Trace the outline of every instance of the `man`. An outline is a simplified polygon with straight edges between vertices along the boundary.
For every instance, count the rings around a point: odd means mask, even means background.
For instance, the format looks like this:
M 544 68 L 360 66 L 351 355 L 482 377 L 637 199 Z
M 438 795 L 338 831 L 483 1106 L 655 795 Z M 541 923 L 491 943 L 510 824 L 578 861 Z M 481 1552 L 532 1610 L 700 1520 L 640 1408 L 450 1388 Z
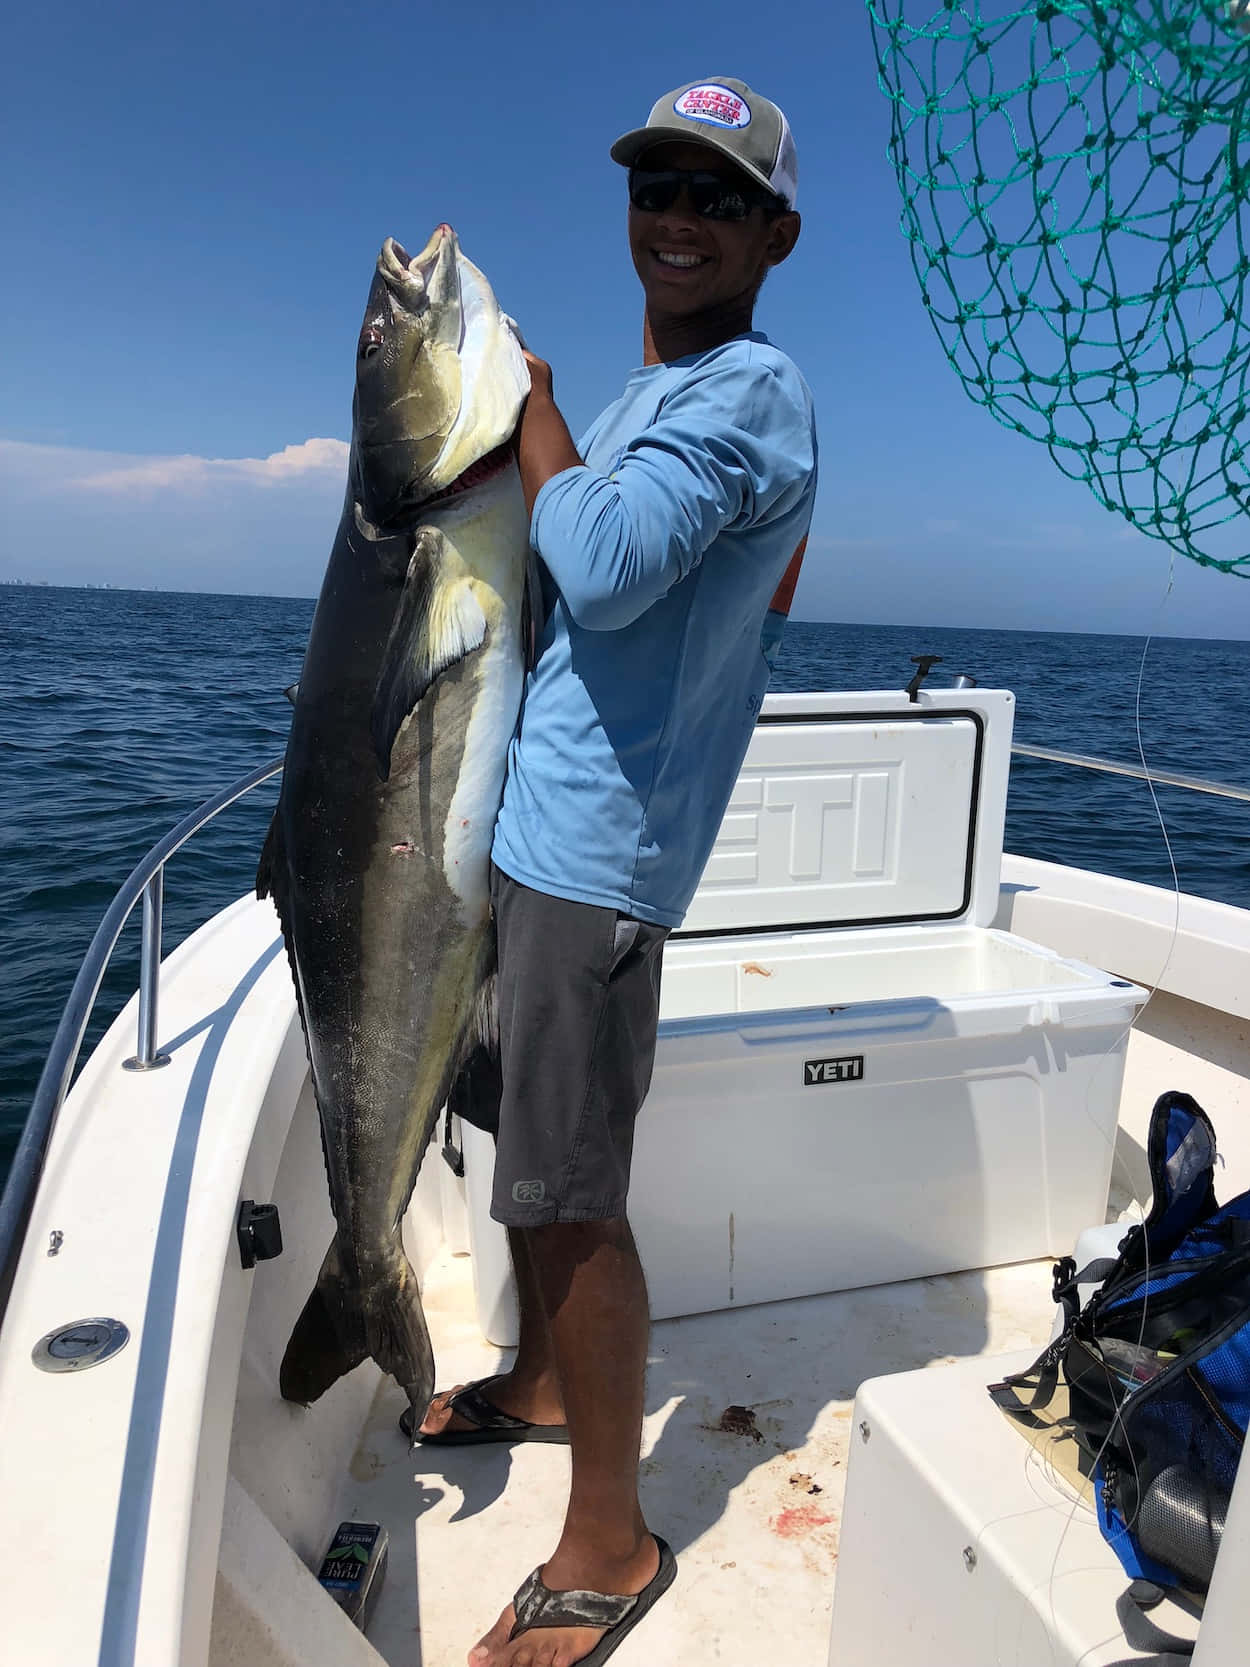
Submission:
M 690 83 L 658 101 L 645 127 L 622 136 L 610 154 L 629 170 L 629 245 L 645 297 L 643 366 L 628 377 L 625 391 L 576 446 L 554 401 L 550 366 L 528 354 L 533 387 L 519 428 L 519 464 L 550 609 L 517 734 L 494 844 L 493 896 L 498 930 L 502 1084 L 492 1215 L 508 1226 L 521 1308 L 520 1348 L 510 1373 L 435 1398 L 420 1431 L 428 1442 L 567 1438 L 573 1450 L 571 1495 L 560 1544 L 468 1657 L 473 1667 L 561 1667 L 604 1661 L 674 1579 L 673 1553 L 647 1531 L 636 1492 L 649 1316 L 644 1280 L 625 1212 L 635 1116 L 649 1085 L 656 1037 L 663 939 L 682 919 L 709 854 L 769 680 L 769 601 L 795 572 L 812 512 L 816 458 L 810 395 L 792 362 L 751 328 L 755 299 L 768 269 L 789 257 L 798 237 L 795 148 L 783 113 L 739 80 Z

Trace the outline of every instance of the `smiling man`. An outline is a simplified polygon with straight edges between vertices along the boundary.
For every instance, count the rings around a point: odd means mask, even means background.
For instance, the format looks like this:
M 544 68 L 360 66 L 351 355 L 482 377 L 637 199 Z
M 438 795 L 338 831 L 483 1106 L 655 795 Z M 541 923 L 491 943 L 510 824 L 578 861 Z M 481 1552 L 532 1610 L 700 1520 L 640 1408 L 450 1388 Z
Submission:
M 473 1667 L 563 1667 L 604 1662 L 675 1578 L 672 1551 L 647 1530 L 636 1491 L 649 1317 L 644 1279 L 625 1213 L 634 1123 L 649 1083 L 655 1048 L 663 941 L 682 920 L 711 850 L 761 703 L 812 512 L 817 457 L 810 395 L 794 364 L 751 325 L 764 276 L 792 253 L 798 237 L 795 148 L 782 111 L 738 80 L 711 79 L 667 93 L 610 154 L 629 170 L 629 244 L 644 292 L 643 365 L 577 445 L 554 402 L 550 366 L 529 355 L 532 388 L 519 431 L 520 467 L 544 578 L 547 619 L 526 694 L 494 843 L 502 1076 L 492 1214 L 508 1226 L 521 1307 L 521 1345 L 510 1373 L 435 1398 L 419 1435 L 429 1443 L 568 1439 L 572 1449 L 571 1497 L 560 1542 L 469 1656 Z

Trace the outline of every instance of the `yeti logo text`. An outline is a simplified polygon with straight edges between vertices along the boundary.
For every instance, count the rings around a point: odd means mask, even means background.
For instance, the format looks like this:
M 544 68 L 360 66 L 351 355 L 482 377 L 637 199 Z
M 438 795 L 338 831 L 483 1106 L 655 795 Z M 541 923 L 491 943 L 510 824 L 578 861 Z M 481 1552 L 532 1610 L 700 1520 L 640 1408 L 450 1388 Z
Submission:
M 804 1062 L 804 1085 L 811 1086 L 822 1084 L 861 1081 L 864 1075 L 864 1056 L 845 1056 L 837 1058 L 810 1060 Z
M 783 816 L 788 824 L 788 873 L 791 880 L 870 881 L 886 877 L 891 842 L 890 793 L 891 772 L 852 766 L 846 770 L 812 775 L 784 772 L 766 778 L 764 800 L 767 811 Z

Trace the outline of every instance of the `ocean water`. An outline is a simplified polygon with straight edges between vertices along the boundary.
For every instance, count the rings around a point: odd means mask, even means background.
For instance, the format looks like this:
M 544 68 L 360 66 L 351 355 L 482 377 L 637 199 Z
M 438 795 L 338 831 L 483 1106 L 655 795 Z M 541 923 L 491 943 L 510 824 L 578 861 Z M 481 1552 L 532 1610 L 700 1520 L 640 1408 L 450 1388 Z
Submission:
M 282 752 L 291 711 L 281 691 L 297 677 L 314 604 L 307 600 L 3 586 L 0 595 L 0 1175 L 5 1169 L 73 979 L 99 919 L 132 866 L 176 821 L 219 788 Z M 1108 636 L 791 622 L 773 687 L 788 690 L 898 688 L 910 679 L 912 654 L 940 653 L 934 684 L 962 671 L 1016 694 L 1017 741 L 1136 760 L 1135 705 L 1142 639 Z M 1163 840 L 1146 784 L 1019 758 L 1013 763 L 1005 845 L 1012 851 L 1164 885 L 1172 881 Z M 1250 727 L 1243 710 L 1250 679 L 1250 642 L 1155 639 L 1149 648 L 1142 694 L 1141 734 L 1151 765 L 1250 784 Z M 250 886 L 277 786 L 269 783 L 217 819 L 173 859 L 166 872 L 165 951 Z M 1184 890 L 1250 907 L 1250 805 L 1160 787 L 1159 796 Z M 137 983 L 139 909 L 135 909 L 102 987 L 83 1056 Z

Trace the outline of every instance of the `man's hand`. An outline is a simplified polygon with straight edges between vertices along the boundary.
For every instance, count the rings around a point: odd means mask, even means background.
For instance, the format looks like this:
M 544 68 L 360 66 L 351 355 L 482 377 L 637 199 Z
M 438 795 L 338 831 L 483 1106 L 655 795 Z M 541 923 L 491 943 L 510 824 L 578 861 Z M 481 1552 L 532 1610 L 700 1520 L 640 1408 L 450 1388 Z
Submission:
M 530 372 L 531 384 L 531 397 L 537 396 L 553 402 L 553 377 L 551 366 L 523 347 L 522 349 L 527 366 Z
M 532 514 L 535 499 L 546 481 L 568 468 L 579 466 L 582 461 L 562 416 L 554 401 L 552 371 L 549 364 L 522 348 L 531 379 L 531 391 L 523 410 L 517 433 L 518 460 L 527 509 Z

